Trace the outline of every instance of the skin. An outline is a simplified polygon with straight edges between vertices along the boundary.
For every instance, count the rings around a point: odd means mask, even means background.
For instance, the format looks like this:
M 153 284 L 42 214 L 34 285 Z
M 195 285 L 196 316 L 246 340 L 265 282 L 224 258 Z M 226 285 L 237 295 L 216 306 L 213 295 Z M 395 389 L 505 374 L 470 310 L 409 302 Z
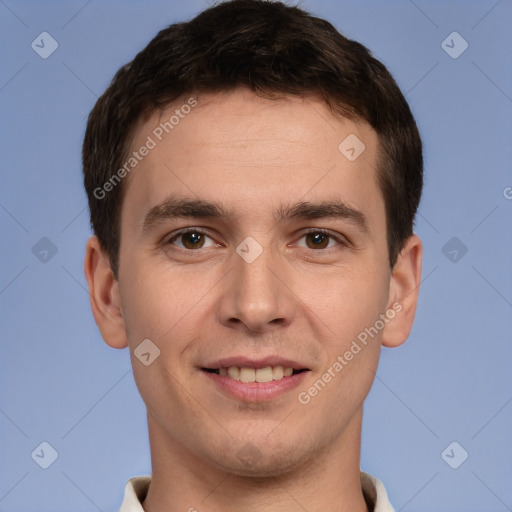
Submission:
M 207 511 L 367 511 L 361 488 L 359 468 L 363 402 L 371 387 L 377 368 L 381 345 L 395 348 L 407 339 L 413 322 L 421 273 L 422 244 L 416 235 L 410 236 L 392 271 L 389 266 L 384 201 L 376 179 L 378 136 L 368 124 L 332 115 L 324 103 L 314 98 L 263 99 L 243 89 L 235 92 L 200 95 L 197 106 L 150 152 L 129 176 L 121 214 L 121 243 L 118 281 L 114 278 L 108 260 L 94 236 L 87 243 L 85 268 L 94 316 L 106 344 L 116 348 L 130 347 L 135 381 L 146 405 L 154 476 L 143 505 L 146 512 Z M 260 357 L 273 354 L 305 363 L 310 370 L 299 387 L 265 403 L 240 402 L 222 393 L 199 368 L 216 359 L 233 356 Z M 161 220 L 145 232 L 142 228 L 146 213 L 171 195 L 220 202 L 235 215 L 230 219 L 172 218 Z M 298 401 L 298 392 L 307 391 L 350 346 L 353 340 L 397 302 L 402 309 L 306 406 Z M 349 220 L 336 218 L 274 220 L 275 209 L 300 202 L 332 201 L 342 201 L 366 216 L 367 232 Z M 181 103 L 176 103 L 163 113 L 155 113 L 138 126 L 132 148 L 140 147 L 158 124 L 169 117 Z M 149 366 L 142 365 L 132 352 L 147 337 L 160 348 L 160 356 Z M 355 161 L 349 161 L 337 147 L 350 134 L 355 134 L 367 147 Z M 249 235 L 264 249 L 254 262 L 248 263 L 234 250 Z M 202 248 L 190 248 L 190 237 L 174 237 L 183 228 L 199 228 L 206 234 Z M 250 442 L 259 456 L 246 464 L 236 455 Z M 324 229 L 336 238 L 307 235 L 307 230 Z M 327 247 L 321 249 L 311 241 L 321 239 Z

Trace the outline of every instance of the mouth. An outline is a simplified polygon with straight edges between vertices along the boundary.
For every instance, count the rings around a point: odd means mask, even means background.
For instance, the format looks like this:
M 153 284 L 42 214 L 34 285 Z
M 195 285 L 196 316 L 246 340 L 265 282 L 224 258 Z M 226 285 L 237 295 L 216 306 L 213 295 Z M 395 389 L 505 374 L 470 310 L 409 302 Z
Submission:
M 215 389 L 230 398 L 239 401 L 256 403 L 267 402 L 282 398 L 291 397 L 291 392 L 303 384 L 313 370 L 304 363 L 275 354 L 257 358 L 240 355 L 223 358 L 206 362 L 198 368 L 200 372 Z
M 266 363 L 266 365 L 256 364 L 252 366 L 223 366 L 211 368 L 207 367 L 201 368 L 203 374 L 214 387 L 226 396 L 239 402 L 252 403 L 267 403 L 285 396 L 303 384 L 311 370 L 307 368 L 294 368 L 290 366 L 278 365 L 271 366 Z M 244 364 L 252 364 L 247 362 Z
M 259 368 L 234 366 L 215 368 L 202 368 L 203 371 L 240 382 L 249 383 L 255 382 L 260 383 L 265 383 L 275 381 L 279 381 L 310 370 L 306 368 L 295 369 L 295 368 L 277 365 L 275 366 L 267 366 Z

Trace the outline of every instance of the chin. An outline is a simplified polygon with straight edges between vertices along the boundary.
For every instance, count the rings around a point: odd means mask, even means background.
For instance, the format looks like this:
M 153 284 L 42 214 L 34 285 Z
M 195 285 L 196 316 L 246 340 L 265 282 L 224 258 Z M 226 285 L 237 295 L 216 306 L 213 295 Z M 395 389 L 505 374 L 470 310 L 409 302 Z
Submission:
M 246 442 L 235 453 L 231 453 L 234 445 L 229 446 L 229 450 L 224 450 L 220 461 L 217 457 L 214 463 L 222 470 L 233 475 L 244 477 L 249 477 L 255 481 L 261 478 L 262 482 L 270 478 L 282 477 L 295 471 L 308 464 L 309 456 L 302 450 L 299 452 L 296 447 L 290 446 L 267 446 L 259 448 L 257 445 L 251 442 Z M 225 455 L 229 453 L 228 457 Z

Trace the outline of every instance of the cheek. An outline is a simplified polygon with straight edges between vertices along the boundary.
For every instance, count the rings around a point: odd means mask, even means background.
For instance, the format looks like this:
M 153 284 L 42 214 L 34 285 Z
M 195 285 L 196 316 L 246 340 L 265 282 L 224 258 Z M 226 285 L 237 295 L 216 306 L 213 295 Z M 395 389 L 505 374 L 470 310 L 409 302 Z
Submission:
M 198 396 L 195 392 L 184 391 L 183 383 L 187 382 L 174 366 L 169 364 L 169 353 L 162 349 L 161 355 L 149 366 L 144 366 L 132 355 L 132 363 L 134 378 L 140 395 L 146 406 L 148 413 L 172 436 L 176 438 L 182 438 L 197 430 L 196 418 L 200 415 L 200 406 L 194 396 Z M 179 422 L 175 421 L 177 417 L 182 419 Z
M 328 273 L 319 273 L 315 275 L 301 274 L 296 283 L 296 294 L 307 307 L 325 326 L 328 336 L 335 339 L 335 343 L 342 347 L 366 328 L 374 324 L 387 305 L 389 282 L 384 273 L 378 270 L 369 262 L 365 262 L 360 265 L 337 269 Z
M 171 270 L 167 267 L 151 264 L 151 256 L 139 260 L 127 258 L 125 267 L 127 271 L 125 276 L 120 276 L 120 289 L 123 314 L 128 332 L 128 338 L 135 344 L 140 337 L 154 339 L 157 344 L 170 337 L 173 331 L 180 330 L 189 312 L 195 311 L 194 307 L 197 303 L 199 298 L 206 292 L 207 284 L 203 285 L 196 275 L 194 286 L 190 285 L 190 276 L 181 270 Z
M 380 272 L 368 270 L 363 272 L 353 270 L 327 282 L 304 300 L 321 321 L 315 320 L 323 332 L 323 340 L 324 356 L 321 369 L 318 374 L 315 389 L 311 389 L 312 396 L 317 393 L 316 406 L 328 408 L 334 403 L 343 404 L 343 410 L 348 411 L 355 410 L 366 396 L 370 390 L 377 368 L 380 352 L 382 331 L 379 319 L 381 314 L 385 312 L 388 288 L 387 281 Z

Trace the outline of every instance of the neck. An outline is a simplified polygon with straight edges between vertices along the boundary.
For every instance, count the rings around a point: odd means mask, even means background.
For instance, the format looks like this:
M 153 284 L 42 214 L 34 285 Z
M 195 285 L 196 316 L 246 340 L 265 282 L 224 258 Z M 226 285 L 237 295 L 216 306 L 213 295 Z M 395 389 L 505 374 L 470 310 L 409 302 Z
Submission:
M 309 454 L 299 465 L 283 473 L 277 471 L 273 476 L 245 476 L 221 469 L 212 462 L 198 457 L 164 431 L 154 417 L 148 414 L 148 423 L 153 471 L 152 480 L 142 508 L 147 512 L 210 512 L 242 510 L 246 512 L 295 512 L 302 509 L 311 512 L 369 512 L 362 492 L 360 478 L 360 439 L 362 416 L 362 408 L 350 421 L 339 437 L 326 449 Z

